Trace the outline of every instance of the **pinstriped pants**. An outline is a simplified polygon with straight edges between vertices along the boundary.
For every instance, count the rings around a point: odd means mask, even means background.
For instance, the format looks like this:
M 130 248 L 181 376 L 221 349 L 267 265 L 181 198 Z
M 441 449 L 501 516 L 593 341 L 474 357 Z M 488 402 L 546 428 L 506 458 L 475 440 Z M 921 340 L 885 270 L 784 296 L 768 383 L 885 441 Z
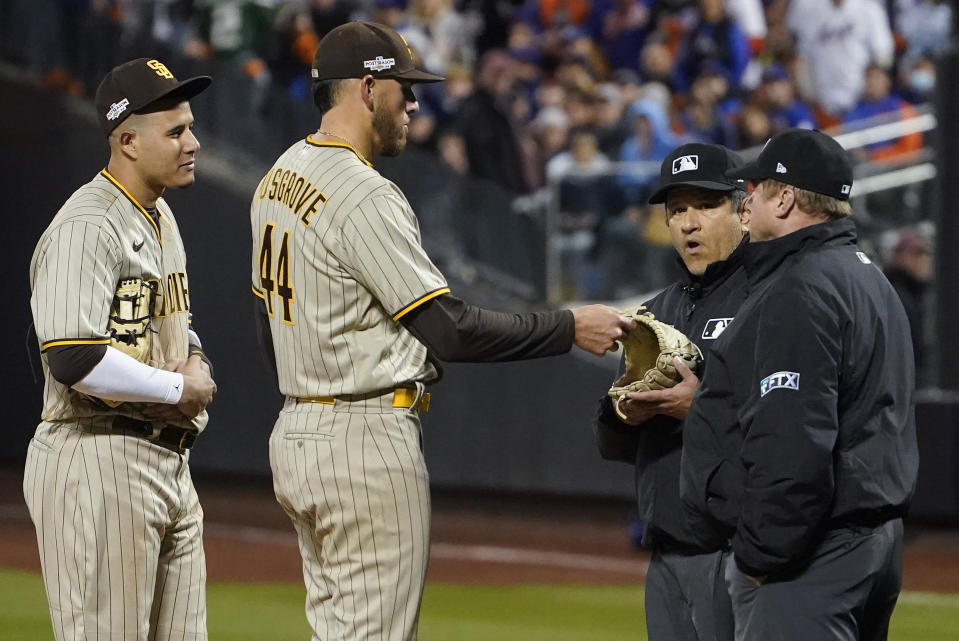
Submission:
M 306 612 L 315 641 L 408 641 L 416 638 L 419 610 L 429 552 L 430 511 L 428 477 L 420 443 L 420 421 L 415 411 L 391 406 L 390 395 L 367 400 L 329 405 L 287 402 L 280 414 L 270 438 L 270 457 L 277 499 L 291 519 L 298 536 L 307 593 Z
M 42 570 L 56 641 L 115 641 L 206 640 L 205 558 L 202 543 L 202 514 L 186 457 L 134 436 L 111 434 L 85 425 L 41 422 L 29 446 L 24 476 L 24 496 L 37 533 Z

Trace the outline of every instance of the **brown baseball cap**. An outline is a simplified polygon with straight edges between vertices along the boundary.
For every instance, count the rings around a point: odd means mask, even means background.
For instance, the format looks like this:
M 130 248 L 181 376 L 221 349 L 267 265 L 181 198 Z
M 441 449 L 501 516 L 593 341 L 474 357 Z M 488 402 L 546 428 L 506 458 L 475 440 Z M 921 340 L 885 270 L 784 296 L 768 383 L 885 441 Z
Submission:
M 416 83 L 442 82 L 445 78 L 415 68 L 411 49 L 403 37 L 390 27 L 381 24 L 355 21 L 338 26 L 325 35 L 318 46 L 311 69 L 312 81 L 352 78 L 361 78 L 369 74 L 376 78 L 401 79 Z
M 162 99 L 176 100 L 188 100 L 208 87 L 213 80 L 208 76 L 197 76 L 179 82 L 164 64 L 155 59 L 145 58 L 138 58 L 115 67 L 104 77 L 97 89 L 94 101 L 102 129 L 108 135 L 132 113 L 143 112 Z

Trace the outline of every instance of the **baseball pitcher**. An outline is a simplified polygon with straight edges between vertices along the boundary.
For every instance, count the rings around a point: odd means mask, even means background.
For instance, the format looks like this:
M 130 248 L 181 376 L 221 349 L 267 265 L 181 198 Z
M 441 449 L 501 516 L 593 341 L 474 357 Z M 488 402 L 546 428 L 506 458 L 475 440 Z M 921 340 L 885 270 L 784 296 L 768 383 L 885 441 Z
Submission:
M 614 309 L 602 306 L 529 314 L 504 314 L 473 307 L 452 296 L 448 283 L 423 250 L 417 220 L 403 193 L 371 165 L 376 155 L 398 155 L 405 146 L 408 121 L 417 109 L 413 84 L 443 79 L 415 68 L 410 50 L 398 33 L 382 25 L 354 22 L 333 29 L 320 43 L 312 68 L 314 102 L 322 114 L 321 129 L 290 147 L 263 178 L 252 199 L 252 284 L 263 342 L 275 366 L 279 390 L 287 397 L 269 440 L 276 495 L 298 532 L 307 592 L 307 615 L 316 639 L 414 640 L 429 548 L 430 504 L 418 413 L 429 408 L 425 385 L 438 379 L 440 360 L 486 361 L 511 360 L 564 353 L 574 344 L 601 355 L 633 324 Z

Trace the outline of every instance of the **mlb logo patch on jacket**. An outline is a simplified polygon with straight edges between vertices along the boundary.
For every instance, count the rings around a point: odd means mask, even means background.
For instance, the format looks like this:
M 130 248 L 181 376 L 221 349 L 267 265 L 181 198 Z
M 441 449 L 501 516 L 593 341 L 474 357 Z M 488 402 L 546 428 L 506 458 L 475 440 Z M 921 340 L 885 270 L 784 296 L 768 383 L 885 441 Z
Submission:
M 711 340 L 717 339 L 733 320 L 733 318 L 729 317 L 727 318 L 714 318 L 707 321 L 702 334 L 702 339 Z

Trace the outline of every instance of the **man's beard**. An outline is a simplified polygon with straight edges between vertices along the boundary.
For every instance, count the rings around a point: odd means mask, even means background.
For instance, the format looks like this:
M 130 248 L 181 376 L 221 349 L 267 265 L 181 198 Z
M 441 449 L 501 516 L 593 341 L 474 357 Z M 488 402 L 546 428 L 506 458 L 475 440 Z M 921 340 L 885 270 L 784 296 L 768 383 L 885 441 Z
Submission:
M 381 142 L 382 146 L 380 150 L 379 155 L 391 157 L 399 155 L 404 149 L 406 145 L 406 137 L 403 129 L 403 125 L 397 125 L 392 116 L 385 110 L 378 109 L 374 112 L 373 127 Z

